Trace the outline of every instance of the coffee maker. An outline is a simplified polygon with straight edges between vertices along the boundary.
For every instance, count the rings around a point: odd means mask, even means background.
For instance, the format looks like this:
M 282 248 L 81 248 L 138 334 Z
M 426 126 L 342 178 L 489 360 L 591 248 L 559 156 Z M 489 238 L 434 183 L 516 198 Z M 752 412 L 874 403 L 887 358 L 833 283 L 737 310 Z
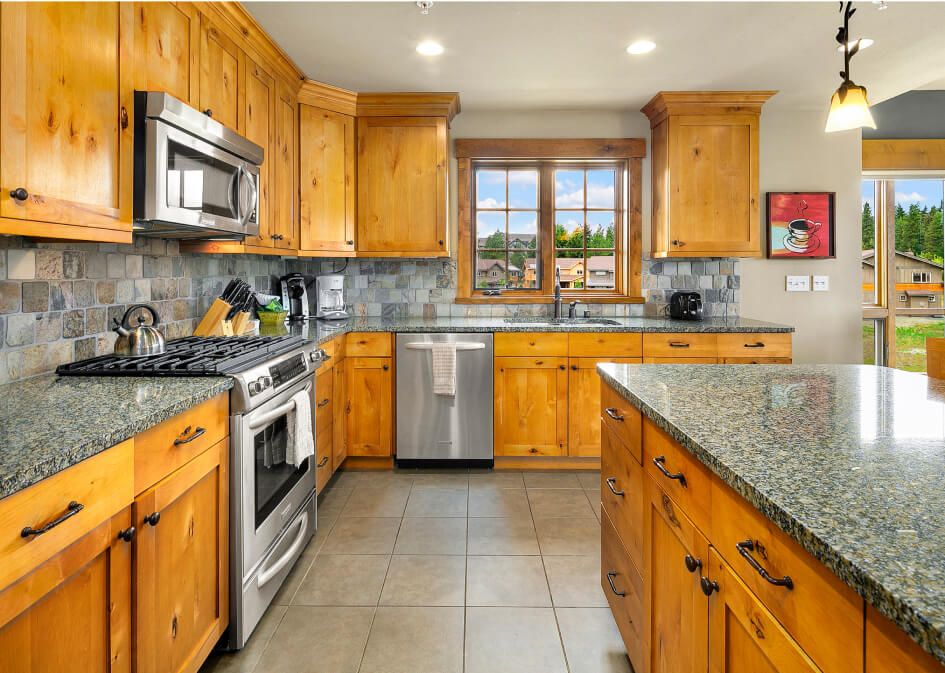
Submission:
M 339 320 L 348 318 L 349 314 L 344 309 L 344 276 L 340 274 L 328 274 L 316 277 L 316 318 L 326 320 Z
M 309 306 L 305 280 L 301 273 L 291 273 L 280 278 L 281 286 L 281 301 L 284 309 L 288 311 L 288 321 L 302 321 L 310 319 Z

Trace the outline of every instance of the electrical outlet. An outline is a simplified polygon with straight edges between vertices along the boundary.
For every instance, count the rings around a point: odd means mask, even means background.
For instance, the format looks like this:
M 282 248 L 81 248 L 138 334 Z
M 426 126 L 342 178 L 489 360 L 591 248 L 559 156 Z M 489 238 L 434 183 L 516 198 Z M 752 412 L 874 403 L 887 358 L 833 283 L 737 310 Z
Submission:
M 789 292 L 806 292 L 810 291 L 810 276 L 786 276 L 786 290 Z
M 814 275 L 813 278 L 813 291 L 818 292 L 824 292 L 829 291 L 829 276 L 823 275 Z

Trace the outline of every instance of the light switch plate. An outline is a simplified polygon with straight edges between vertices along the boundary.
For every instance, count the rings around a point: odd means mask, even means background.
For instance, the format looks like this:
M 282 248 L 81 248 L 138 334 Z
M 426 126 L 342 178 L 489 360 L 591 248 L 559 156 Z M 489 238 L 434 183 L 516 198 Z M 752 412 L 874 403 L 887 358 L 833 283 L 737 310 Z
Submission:
M 806 292 L 810 291 L 810 276 L 786 276 L 786 290 L 789 292 Z
M 813 291 L 818 292 L 824 292 L 829 291 L 829 276 L 823 275 L 814 275 L 813 278 Z

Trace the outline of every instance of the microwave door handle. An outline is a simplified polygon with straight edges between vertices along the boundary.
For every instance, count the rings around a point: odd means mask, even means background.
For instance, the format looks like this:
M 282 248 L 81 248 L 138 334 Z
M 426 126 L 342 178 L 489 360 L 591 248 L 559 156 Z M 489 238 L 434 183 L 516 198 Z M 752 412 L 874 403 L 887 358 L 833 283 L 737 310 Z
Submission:
M 232 212 L 235 212 L 237 221 L 241 221 L 239 199 L 240 180 L 242 171 L 242 166 L 238 164 L 236 172 L 232 174 L 228 184 L 227 195 L 228 204 Z
M 245 170 L 241 165 L 239 170 L 241 176 L 246 178 L 248 184 L 251 191 L 251 196 L 248 205 L 247 212 L 240 218 L 241 226 L 245 227 L 258 204 L 258 188 L 252 174 Z

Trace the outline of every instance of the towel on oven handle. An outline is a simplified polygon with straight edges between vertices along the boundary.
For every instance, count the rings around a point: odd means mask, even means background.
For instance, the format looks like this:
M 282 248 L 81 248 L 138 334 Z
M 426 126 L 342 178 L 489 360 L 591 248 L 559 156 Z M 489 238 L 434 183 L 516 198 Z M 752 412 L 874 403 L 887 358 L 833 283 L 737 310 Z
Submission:
M 315 454 L 315 445 L 312 418 L 311 399 L 307 390 L 303 390 L 292 396 L 294 404 L 293 410 L 288 413 L 288 421 L 289 429 L 285 461 L 299 468 L 305 459 Z

